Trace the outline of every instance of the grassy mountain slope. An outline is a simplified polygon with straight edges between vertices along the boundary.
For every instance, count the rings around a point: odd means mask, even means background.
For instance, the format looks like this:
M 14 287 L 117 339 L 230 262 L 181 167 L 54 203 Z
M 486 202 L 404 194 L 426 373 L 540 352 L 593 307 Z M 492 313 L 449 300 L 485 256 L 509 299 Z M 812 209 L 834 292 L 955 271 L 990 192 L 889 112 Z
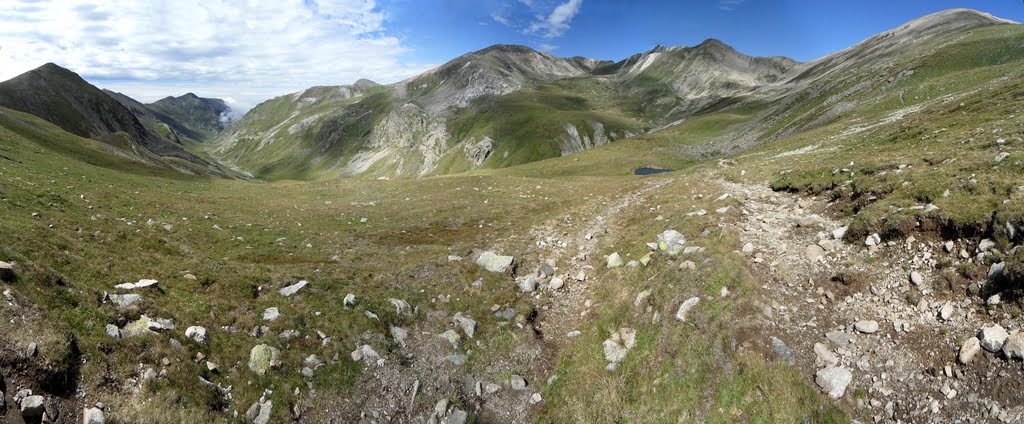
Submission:
M 0 84 L 0 106 L 28 113 L 49 121 L 71 133 L 83 137 L 93 138 L 110 143 L 140 160 L 163 164 L 180 169 L 176 164 L 183 161 L 197 166 L 188 166 L 193 170 L 198 170 L 205 175 L 225 175 L 219 167 L 211 162 L 187 151 L 182 145 L 162 137 L 146 128 L 129 110 L 116 100 L 80 78 L 77 74 L 53 64 L 47 64 Z M 124 146 L 120 143 L 126 143 L 131 146 Z
M 223 100 L 199 97 L 191 92 L 179 97 L 167 97 L 146 106 L 159 116 L 166 117 L 169 125 L 175 126 L 175 130 L 193 139 L 203 141 L 211 139 L 224 128 L 229 121 L 230 109 Z
M 270 101 L 254 109 L 219 138 L 213 153 L 261 178 L 324 178 L 333 176 L 416 177 L 512 166 L 570 154 L 624 138 L 634 136 L 719 104 L 722 100 L 750 96 L 756 86 L 775 82 L 796 63 L 785 58 L 754 58 L 746 56 L 713 39 L 692 48 L 661 48 L 616 64 L 580 58 L 559 58 L 521 46 L 498 45 L 462 56 L 434 70 L 401 83 L 375 89 L 379 95 L 331 104 L 298 93 Z

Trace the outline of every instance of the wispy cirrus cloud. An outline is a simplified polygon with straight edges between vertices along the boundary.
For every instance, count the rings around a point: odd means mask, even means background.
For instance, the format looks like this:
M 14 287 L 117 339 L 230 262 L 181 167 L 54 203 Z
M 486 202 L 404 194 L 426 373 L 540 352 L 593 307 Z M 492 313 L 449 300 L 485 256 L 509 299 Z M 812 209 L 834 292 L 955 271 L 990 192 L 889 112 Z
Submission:
M 582 6 L 583 0 L 569 0 L 564 3 L 557 5 L 549 14 L 539 16 L 527 29 L 528 33 L 541 35 L 545 38 L 556 38 L 561 36 L 570 29 L 570 25 L 573 18 L 579 14 Z
M 402 58 L 408 50 L 398 38 L 387 33 L 387 16 L 373 0 L 284 0 L 269 2 L 251 2 L 243 0 L 177 0 L 155 4 L 128 0 L 6 0 L 0 4 L 0 80 L 5 80 L 50 61 L 69 68 L 98 85 L 124 92 L 146 102 L 190 90 L 210 97 L 233 97 L 241 108 L 272 96 L 320 85 L 342 84 L 369 77 L 384 82 L 396 81 L 426 70 L 427 66 L 403 63 Z
M 730 12 L 735 10 L 741 6 L 746 0 L 719 0 L 718 8 L 723 11 Z

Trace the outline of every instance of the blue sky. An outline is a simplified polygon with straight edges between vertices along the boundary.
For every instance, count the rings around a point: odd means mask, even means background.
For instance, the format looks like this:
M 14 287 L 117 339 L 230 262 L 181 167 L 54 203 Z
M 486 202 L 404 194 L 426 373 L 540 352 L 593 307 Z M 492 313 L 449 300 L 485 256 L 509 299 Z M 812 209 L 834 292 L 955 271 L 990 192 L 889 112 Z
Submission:
M 266 99 L 317 85 L 341 85 L 365 78 L 388 84 L 416 75 L 462 54 L 494 44 L 522 44 L 559 55 L 619 60 L 659 45 L 693 45 L 713 36 L 750 55 L 784 55 L 804 62 L 847 47 L 866 38 L 926 14 L 954 7 L 972 8 L 1017 21 L 1024 21 L 1023 0 L 954 1 L 944 0 L 803 0 L 612 1 L 608 0 L 268 0 L 3 0 L 0 4 L 0 81 L 50 62 L 67 67 L 99 86 L 119 91 L 146 102 L 188 92 L 225 99 L 240 112 Z
M 966 7 L 988 12 L 1000 17 L 1024 22 L 1024 2 L 1019 0 L 957 1 L 929 0 L 859 0 L 855 1 L 815 0 L 731 0 L 675 1 L 636 0 L 630 1 L 584 0 L 561 37 L 549 37 L 526 31 L 537 16 L 566 1 L 463 0 L 417 1 L 400 0 L 391 2 L 389 15 L 403 41 L 415 51 L 410 56 L 425 61 L 435 61 L 498 43 L 526 44 L 532 47 L 557 46 L 552 52 L 561 56 L 583 56 L 602 59 L 619 60 L 657 45 L 694 45 L 708 38 L 718 38 L 749 55 L 783 55 L 802 61 L 811 60 L 850 46 L 872 35 L 898 26 L 917 17 L 951 8 Z

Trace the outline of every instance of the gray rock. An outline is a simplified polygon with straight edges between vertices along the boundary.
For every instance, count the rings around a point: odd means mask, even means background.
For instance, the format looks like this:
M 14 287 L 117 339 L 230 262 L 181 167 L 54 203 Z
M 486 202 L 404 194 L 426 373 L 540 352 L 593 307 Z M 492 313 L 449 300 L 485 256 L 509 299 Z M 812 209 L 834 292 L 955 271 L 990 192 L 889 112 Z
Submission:
M 512 375 L 510 379 L 510 385 L 512 390 L 519 391 L 525 390 L 527 386 L 526 380 L 522 377 L 518 375 Z
M 142 296 L 138 294 L 111 294 L 107 296 L 111 302 L 118 308 L 126 308 L 137 302 L 142 301 Z
M 253 421 L 254 424 L 266 424 L 270 423 L 272 410 L 273 405 L 271 400 L 267 400 L 260 405 L 256 418 Z
M 815 380 L 819 387 L 833 399 L 839 399 L 844 395 L 846 389 L 852 380 L 852 372 L 846 368 L 833 366 L 829 366 L 817 371 Z
M 45 412 L 45 408 L 44 404 L 45 400 L 42 396 L 36 395 L 28 396 L 21 400 L 20 405 L 20 411 L 23 418 L 28 422 L 33 422 L 42 418 Z
M 395 307 L 396 313 L 397 315 L 408 314 L 412 313 L 412 308 L 410 304 L 406 301 L 402 299 L 390 298 L 388 300 L 391 305 Z
M 1002 350 L 1005 356 L 1009 359 L 1024 359 L 1024 333 L 1019 332 L 1009 336 L 1003 345 Z
M 389 329 L 392 336 L 395 341 L 400 347 L 404 348 L 407 346 L 406 341 L 408 337 L 408 331 L 403 328 L 395 326 L 390 326 Z
M 488 383 L 485 387 L 484 389 L 486 394 L 493 394 L 500 390 L 500 386 L 498 384 L 494 383 Z M 525 385 L 525 380 L 524 382 L 524 387 Z
M 979 252 L 986 252 L 991 250 L 997 245 L 994 241 L 990 239 L 982 239 L 979 243 L 977 250 Z
M 102 410 L 94 407 L 95 408 L 85 408 L 83 415 L 83 424 L 105 424 L 105 419 L 104 414 Z
M 447 424 L 465 424 L 468 418 L 468 414 L 464 411 L 460 409 L 456 408 L 452 412 L 447 419 Z
M 343 302 L 343 307 L 347 307 L 354 306 L 356 302 L 356 298 L 354 294 L 353 293 L 349 293 L 344 297 Z
M 351 354 L 351 358 L 356 362 L 364 361 L 371 362 L 375 362 L 379 357 L 378 353 L 373 350 L 370 346 L 365 344 L 354 350 Z
M 476 263 L 487 271 L 499 273 L 505 273 L 510 269 L 514 261 L 514 257 L 510 256 L 505 256 L 499 255 L 491 251 L 486 251 L 479 256 Z
M 920 287 L 924 283 L 924 279 L 923 275 L 916 271 L 914 271 L 910 273 L 910 277 L 909 277 L 912 283 L 916 286 Z
M 113 324 L 107 324 L 106 327 L 106 333 L 111 337 L 116 339 L 120 339 L 122 337 L 120 329 L 115 325 Z
M 838 240 L 842 240 L 847 232 L 849 227 L 847 226 L 843 226 L 832 231 L 832 235 L 834 239 Z
M 279 318 L 280 314 L 278 307 L 271 307 L 266 309 L 265 309 L 262 315 L 262 319 L 265 321 L 273 321 Z
M 537 273 L 538 277 L 551 277 L 554 273 L 554 269 L 549 263 L 544 263 L 538 268 Z
M 993 263 L 990 267 L 988 272 L 987 277 L 989 281 L 996 281 L 1002 278 L 1004 274 L 1005 270 L 1005 262 L 1000 262 L 998 263 Z
M 308 285 L 308 281 L 304 280 L 300 280 L 300 281 L 292 285 L 284 287 L 279 290 L 279 294 L 285 297 L 289 297 L 293 295 L 303 288 Z
M 271 368 L 276 366 L 279 360 L 280 352 L 277 348 L 264 344 L 260 344 L 252 348 L 250 354 L 250 358 L 248 364 L 249 369 L 259 375 L 265 375 Z
M 476 328 L 477 322 L 470 317 L 457 312 L 453 318 L 453 324 L 459 327 L 468 338 L 473 338 Z
M 847 346 L 852 340 L 852 335 L 842 331 L 833 331 L 825 334 L 826 338 L 841 347 Z
M 460 337 L 454 330 L 449 329 L 439 335 L 439 337 L 449 342 L 453 349 L 458 349 L 458 345 L 461 339 L 461 335 Z
M 1009 335 L 1005 329 L 998 324 L 994 324 L 990 326 L 983 327 L 978 334 L 978 338 L 980 341 L 980 345 L 987 351 L 995 353 L 1001 351 Z
M 748 243 L 744 244 L 742 248 L 742 252 L 745 254 L 751 254 L 753 253 L 755 249 L 753 244 L 748 242 Z
M 772 348 L 775 353 L 782 361 L 788 365 L 793 366 L 795 365 L 795 356 L 791 348 L 790 348 L 781 340 L 774 336 L 770 338 Z
M 692 297 L 682 303 L 677 311 L 676 315 L 676 319 L 681 322 L 685 322 L 688 312 L 692 309 L 699 303 L 700 299 L 699 297 Z
M 879 328 L 877 321 L 871 320 L 862 320 L 855 323 L 855 329 L 859 332 L 867 334 L 872 334 L 877 332 Z
M 201 345 L 208 345 L 207 331 L 204 327 L 200 326 L 191 326 L 186 329 L 185 333 L 185 337 L 191 339 L 197 343 Z
M 982 349 L 978 337 L 970 337 L 963 343 L 958 352 L 958 359 L 961 364 L 969 364 Z
M 953 241 L 946 241 L 944 244 L 944 249 L 947 253 L 951 253 L 954 251 L 955 245 Z
M 1000 152 L 996 155 L 995 160 L 995 162 L 999 163 L 1000 162 L 1007 158 L 1010 154 L 1007 152 Z
M 834 353 L 823 344 L 821 343 L 815 343 L 814 347 L 814 351 L 818 359 L 829 365 L 834 365 L 838 364 L 839 360 Z
M 536 290 L 537 283 L 535 276 L 531 275 L 524 277 L 520 277 L 516 279 L 516 284 L 520 292 L 527 293 L 531 293 Z
M 623 259 L 617 251 L 608 256 L 607 261 L 607 268 L 613 268 L 622 267 L 625 263 Z

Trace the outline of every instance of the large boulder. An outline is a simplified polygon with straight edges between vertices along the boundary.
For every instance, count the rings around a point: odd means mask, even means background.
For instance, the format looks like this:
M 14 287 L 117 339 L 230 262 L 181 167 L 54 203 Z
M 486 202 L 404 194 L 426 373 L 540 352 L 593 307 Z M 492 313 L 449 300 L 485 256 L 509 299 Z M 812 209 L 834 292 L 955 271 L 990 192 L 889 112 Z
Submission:
M 514 261 L 514 257 L 499 255 L 492 251 L 486 251 L 479 256 L 476 262 L 478 265 L 491 272 L 502 273 L 509 271 L 512 266 Z
M 248 364 L 249 369 L 259 375 L 265 375 L 271 368 L 276 366 L 279 361 L 280 351 L 273 347 L 265 344 L 261 344 L 251 348 L 250 357 Z
M 978 334 L 978 339 L 980 340 L 980 344 L 984 349 L 994 353 L 1001 351 L 1009 335 L 1003 327 L 997 324 L 991 326 L 983 327 Z

